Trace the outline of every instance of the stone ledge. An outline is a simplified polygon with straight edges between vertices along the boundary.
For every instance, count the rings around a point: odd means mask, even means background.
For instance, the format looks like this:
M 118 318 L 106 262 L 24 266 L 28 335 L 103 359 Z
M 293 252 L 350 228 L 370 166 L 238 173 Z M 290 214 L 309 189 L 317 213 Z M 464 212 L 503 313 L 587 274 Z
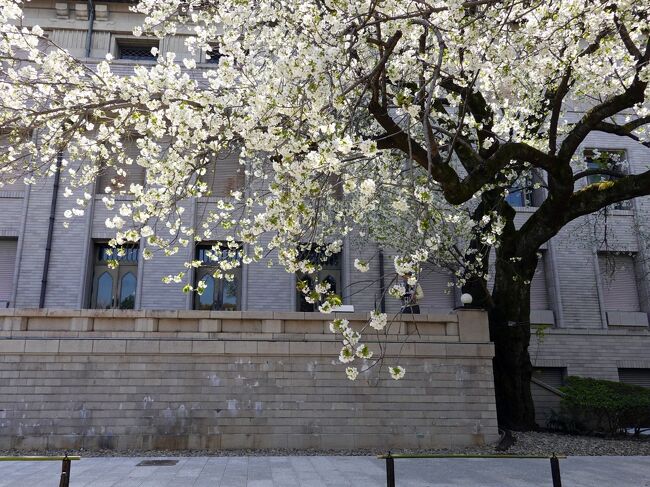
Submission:
M 151 338 L 116 338 L 76 337 L 58 338 L 29 337 L 16 339 L 8 338 L 0 339 L 0 354 L 8 355 L 23 354 L 82 354 L 89 355 L 116 354 L 129 355 L 202 354 L 263 356 L 268 355 L 297 356 L 322 356 L 336 358 L 341 348 L 340 342 L 311 340 L 279 339 L 244 339 L 233 337 L 226 339 L 201 339 Z M 397 339 L 381 343 L 386 357 L 436 357 L 490 359 L 494 354 L 494 347 L 491 343 L 410 342 L 406 343 Z M 366 341 L 372 349 L 377 349 L 376 342 Z
M 337 313 L 331 314 L 295 312 L 164 310 L 148 309 L 144 310 L 46 309 L 19 309 L 9 308 L 0 310 L 0 332 L 16 332 L 20 331 L 58 333 L 93 332 L 108 334 L 136 332 L 143 333 L 159 332 L 163 336 L 175 336 L 182 333 L 195 333 L 197 338 L 202 338 L 204 333 L 225 333 L 258 335 L 265 338 L 279 334 L 293 334 L 296 338 L 314 340 L 320 335 L 330 340 L 329 322 L 336 317 L 345 317 L 356 330 L 365 325 L 370 313 Z M 483 311 L 474 310 L 447 314 L 442 313 L 417 315 L 391 316 L 389 334 L 404 337 L 415 334 L 423 338 L 434 337 L 441 342 L 457 341 L 462 332 L 461 341 L 482 342 L 489 340 L 484 325 L 486 319 Z

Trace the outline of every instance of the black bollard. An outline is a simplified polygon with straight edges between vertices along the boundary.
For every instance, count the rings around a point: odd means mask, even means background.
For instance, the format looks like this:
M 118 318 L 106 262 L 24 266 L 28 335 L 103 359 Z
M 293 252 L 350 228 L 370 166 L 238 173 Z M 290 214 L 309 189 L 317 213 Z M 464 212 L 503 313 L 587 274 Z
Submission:
M 71 461 L 66 454 L 62 462 L 62 469 L 59 487 L 69 487 L 71 466 Z
M 387 484 L 387 487 L 395 487 L 395 480 L 394 463 L 394 459 L 389 451 L 386 457 Z
M 554 452 L 553 455 L 550 459 L 551 468 L 553 484 L 553 487 L 562 487 L 561 478 L 560 472 L 559 461 Z

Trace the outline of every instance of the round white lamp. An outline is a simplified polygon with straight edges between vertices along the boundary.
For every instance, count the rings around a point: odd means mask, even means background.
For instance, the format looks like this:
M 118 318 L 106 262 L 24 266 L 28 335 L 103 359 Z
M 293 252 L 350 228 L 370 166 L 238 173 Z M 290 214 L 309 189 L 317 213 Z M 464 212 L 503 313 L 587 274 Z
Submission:
M 471 294 L 467 293 L 463 293 L 460 298 L 460 300 L 464 307 L 465 306 L 469 306 L 473 302 L 473 298 Z

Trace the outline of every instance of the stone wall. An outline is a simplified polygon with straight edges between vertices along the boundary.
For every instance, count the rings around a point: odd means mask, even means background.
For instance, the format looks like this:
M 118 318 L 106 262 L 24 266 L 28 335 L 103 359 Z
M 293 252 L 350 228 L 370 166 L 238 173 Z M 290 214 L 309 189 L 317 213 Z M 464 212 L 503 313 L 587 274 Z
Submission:
M 345 449 L 354 448 L 445 447 L 493 442 L 497 436 L 491 362 L 493 347 L 488 341 L 486 315 L 479 311 L 462 310 L 455 314 L 426 315 L 392 324 L 384 343 L 389 364 L 397 357 L 408 373 L 401 381 L 390 380 L 385 366 L 360 375 L 355 383 L 345 379 L 344 366 L 338 360 L 339 344 L 327 328 L 331 316 L 315 313 L 187 312 L 1 309 L 0 366 L 0 448 L 172 448 L 176 449 L 301 448 Z M 354 327 L 362 325 L 366 314 L 345 314 Z

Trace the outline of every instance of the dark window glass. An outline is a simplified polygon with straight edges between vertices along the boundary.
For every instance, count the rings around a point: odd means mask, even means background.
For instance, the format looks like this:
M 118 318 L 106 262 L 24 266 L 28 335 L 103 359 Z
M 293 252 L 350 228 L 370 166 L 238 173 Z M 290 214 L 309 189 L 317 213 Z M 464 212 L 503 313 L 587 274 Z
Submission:
M 299 273 L 296 276 L 297 281 L 304 281 L 311 289 L 316 282 L 328 282 L 330 285 L 330 291 L 339 294 L 341 289 L 341 253 L 337 253 L 327 256 L 323 248 L 313 244 L 304 244 L 299 250 L 299 256 L 301 260 L 307 259 L 315 265 L 320 267 L 320 270 L 310 276 L 310 275 Z M 311 312 L 318 311 L 318 303 L 311 303 L 307 302 L 305 294 L 301 291 L 297 289 L 297 310 L 303 312 Z
M 115 260 L 119 262 L 133 262 L 137 263 L 138 259 L 139 247 L 127 247 L 120 249 L 111 247 L 107 244 L 101 244 L 97 246 L 98 250 L 98 260 L 100 263 Z
M 213 274 L 219 269 L 219 262 L 226 261 L 241 261 L 241 255 L 240 248 L 230 249 L 224 241 L 215 243 L 203 244 L 196 246 L 195 259 L 203 263 L 196 271 L 195 281 L 197 285 L 201 281 L 205 282 L 206 287 L 201 295 L 195 292 L 194 308 L 205 310 L 221 310 L 232 311 L 241 309 L 241 264 L 228 272 L 234 275 L 234 279 L 230 282 L 225 278 L 214 278 Z
M 205 288 L 202 294 L 197 296 L 198 300 L 198 304 L 197 309 L 204 310 L 209 310 L 213 309 L 215 299 L 215 295 L 214 291 L 215 287 L 215 281 L 213 276 L 209 275 L 204 275 L 201 281 L 205 282 Z
M 535 206 L 533 197 L 534 191 L 532 178 L 528 177 L 523 177 L 513 183 L 509 190 L 508 194 L 505 199 L 511 207 L 531 207 Z
M 131 272 L 127 272 L 121 279 L 119 309 L 133 309 L 135 304 L 136 283 L 137 281 L 135 276 Z
M 108 309 L 112 307 L 113 278 L 110 273 L 106 271 L 99 277 L 97 281 L 95 301 L 96 303 L 96 308 L 101 309 Z
M 207 52 L 206 53 L 206 57 L 205 62 L 209 64 L 218 64 L 220 59 L 223 55 L 220 52 L 218 45 L 211 45 L 211 50 Z
M 135 246 L 123 248 L 119 250 L 111 247 L 105 243 L 95 244 L 92 291 L 91 296 L 91 307 L 101 309 L 117 308 L 122 309 L 134 309 L 137 284 L 137 271 L 139 248 Z

